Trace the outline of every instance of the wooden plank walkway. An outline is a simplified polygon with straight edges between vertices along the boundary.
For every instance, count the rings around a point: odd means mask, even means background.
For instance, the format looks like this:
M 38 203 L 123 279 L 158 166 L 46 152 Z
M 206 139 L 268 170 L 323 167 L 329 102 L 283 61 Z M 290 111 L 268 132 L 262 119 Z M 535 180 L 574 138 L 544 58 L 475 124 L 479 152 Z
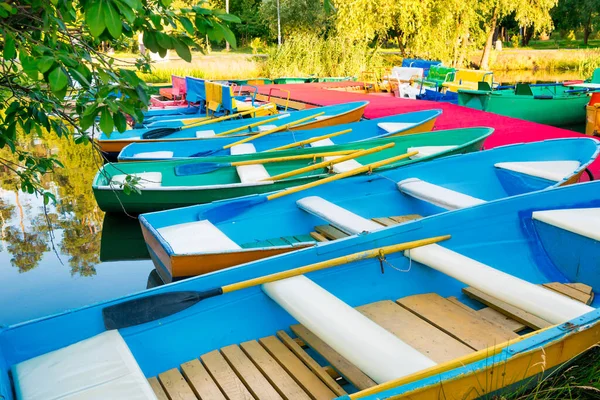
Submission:
M 311 400 L 332 399 L 346 394 L 342 384 L 349 383 L 360 390 L 377 385 L 372 379 L 305 327 L 299 324 L 289 327 L 297 339 L 282 330 L 275 335 L 228 346 L 215 350 L 148 379 L 159 400 L 194 400 L 199 399 L 232 400 L 247 400 L 254 399 L 277 400 L 288 399 Z M 444 298 L 434 293 L 408 296 L 395 301 L 385 300 L 357 307 L 358 311 L 437 363 L 443 363 L 471 353 L 519 337 L 517 333 L 527 328 L 538 329 L 548 326 L 548 322 L 472 288 L 463 288 L 465 295 L 481 303 L 483 307 L 479 309 L 472 308 L 455 297 Z M 582 284 L 546 283 L 544 287 L 587 304 L 592 301 L 593 293 L 590 286 Z M 310 348 L 330 365 L 320 365 L 304 348 Z

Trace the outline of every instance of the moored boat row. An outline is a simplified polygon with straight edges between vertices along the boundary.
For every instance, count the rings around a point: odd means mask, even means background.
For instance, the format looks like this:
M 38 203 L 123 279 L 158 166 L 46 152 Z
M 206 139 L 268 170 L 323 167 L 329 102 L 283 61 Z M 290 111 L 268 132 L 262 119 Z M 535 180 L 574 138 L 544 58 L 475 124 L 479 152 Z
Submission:
M 194 126 L 165 123 L 145 128 L 138 140 L 133 132 L 125 135 L 136 142 L 122 149 L 119 162 L 104 165 L 92 184 L 101 209 L 134 213 L 167 209 L 138 217 L 149 252 L 164 285 L 147 291 L 22 324 L 0 328 L 0 395 L 10 399 L 108 398 L 121 399 L 291 399 L 478 398 L 523 383 L 561 365 L 599 342 L 600 329 L 598 261 L 600 257 L 600 182 L 578 183 L 600 151 L 600 142 L 592 138 L 559 139 L 484 149 L 484 142 L 494 130 L 485 126 L 436 131 L 435 122 L 441 111 L 431 110 L 360 121 L 366 102 L 255 116 L 258 104 L 247 114 L 216 114 Z M 197 130 L 213 131 L 198 137 Z M 141 137 L 149 132 L 161 137 Z

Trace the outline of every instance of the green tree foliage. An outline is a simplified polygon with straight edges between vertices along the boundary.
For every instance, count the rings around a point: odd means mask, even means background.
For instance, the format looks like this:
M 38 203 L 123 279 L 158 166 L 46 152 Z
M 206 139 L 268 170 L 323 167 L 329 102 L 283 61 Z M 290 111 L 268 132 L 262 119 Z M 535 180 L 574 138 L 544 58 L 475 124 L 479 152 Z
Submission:
M 594 32 L 597 32 L 600 27 L 600 0 L 559 0 L 557 7 L 552 10 L 552 17 L 556 28 L 564 31 L 577 30 L 583 30 L 583 43 L 587 46 L 590 35 Z
M 493 39 L 497 27 L 502 20 L 508 16 L 514 13 L 514 18 L 519 25 L 526 29 L 531 29 L 538 32 L 549 30 L 553 27 L 550 10 L 557 5 L 557 0 L 485 0 L 480 2 L 480 8 L 485 21 L 485 31 L 486 39 L 480 65 L 481 69 L 489 69 L 489 60 L 493 45 Z
M 107 133 L 126 130 L 126 115 L 132 115 L 137 121 L 142 119 L 141 110 L 148 105 L 148 87 L 136 76 L 136 71 L 149 71 L 148 59 L 142 59 L 124 64 L 99 51 L 101 42 L 119 43 L 134 38 L 141 32 L 146 49 L 164 55 L 170 49 L 175 50 L 183 60 L 191 61 L 190 47 L 206 35 L 213 40 L 226 40 L 235 46 L 235 37 L 228 25 L 239 22 L 238 18 L 217 9 L 209 9 L 202 4 L 176 10 L 171 7 L 171 0 L 24 0 L 20 1 L 0 0 L 0 46 L 2 58 L 0 66 L 0 149 L 7 147 L 18 156 L 16 162 L 0 159 L 2 163 L 18 175 L 22 191 L 43 193 L 46 202 L 52 198 L 51 193 L 41 191 L 39 176 L 62 164 L 54 157 L 39 157 L 24 150 L 17 140 L 17 128 L 23 129 L 24 134 L 42 136 L 75 136 L 77 144 L 90 142 L 88 130 L 98 118 L 100 128 Z M 184 31 L 175 29 L 180 24 Z
M 328 15 L 321 0 L 279 0 L 281 25 L 282 35 L 284 39 L 291 34 L 312 32 L 323 33 L 327 28 L 327 23 Z M 260 9 L 260 16 L 270 29 L 271 34 L 271 38 L 275 38 L 277 34 L 277 0 L 263 0 Z

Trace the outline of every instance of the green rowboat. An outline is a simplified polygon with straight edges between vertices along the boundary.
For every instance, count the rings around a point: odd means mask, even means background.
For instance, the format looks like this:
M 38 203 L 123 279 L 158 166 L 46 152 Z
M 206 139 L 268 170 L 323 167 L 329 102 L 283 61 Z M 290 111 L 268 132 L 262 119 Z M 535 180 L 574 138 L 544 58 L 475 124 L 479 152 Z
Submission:
M 464 106 L 493 113 L 558 127 L 585 124 L 585 106 L 589 100 L 586 89 L 576 89 L 560 84 L 545 84 L 537 85 L 517 84 L 514 89 L 492 90 L 476 90 L 458 90 L 458 104 Z
M 107 212 L 126 212 L 134 214 L 206 203 L 242 196 L 276 191 L 313 182 L 329 176 L 329 168 L 325 167 L 301 173 L 284 179 L 270 180 L 270 178 L 323 161 L 323 157 L 312 157 L 281 162 L 236 166 L 231 163 L 272 158 L 306 156 L 314 154 L 371 150 L 376 147 L 389 146 L 385 149 L 337 164 L 332 168 L 334 173 L 342 173 L 413 151 L 419 151 L 417 155 L 391 163 L 379 169 L 387 169 L 448 155 L 466 153 L 480 150 L 485 139 L 494 131 L 490 128 L 464 128 L 369 140 L 340 145 L 328 145 L 309 148 L 228 156 L 157 162 L 135 162 L 104 165 L 93 180 L 93 191 L 100 208 Z M 138 180 L 135 185 L 139 191 L 131 190 L 131 185 L 123 183 L 128 175 Z M 331 162 L 331 158 L 327 157 L 326 161 Z

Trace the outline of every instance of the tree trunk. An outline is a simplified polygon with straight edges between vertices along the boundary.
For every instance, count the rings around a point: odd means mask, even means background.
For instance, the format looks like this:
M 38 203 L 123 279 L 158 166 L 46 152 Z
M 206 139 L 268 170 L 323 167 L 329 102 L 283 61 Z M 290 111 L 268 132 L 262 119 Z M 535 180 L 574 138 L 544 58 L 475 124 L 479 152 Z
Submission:
M 467 54 L 468 42 L 469 42 L 468 35 L 464 34 L 462 38 L 461 45 L 461 49 L 455 67 L 458 68 L 462 67 L 464 64 L 465 59 Z
M 492 15 L 486 41 L 481 60 L 480 65 L 480 69 L 485 70 L 489 70 L 489 58 L 492 50 L 493 44 L 493 37 L 496 29 L 497 21 L 497 9 L 495 8 Z
M 500 35 L 500 29 L 501 29 L 498 25 L 494 30 L 492 42 L 494 46 L 495 43 L 498 39 Z
M 588 45 L 588 41 L 591 34 L 591 17 L 592 16 L 588 15 L 588 18 L 584 27 L 584 33 L 583 44 L 587 46 Z
M 531 39 L 532 39 L 534 32 L 535 31 L 533 26 L 529 27 L 529 29 L 526 27 L 523 28 L 522 46 L 528 46 Z

